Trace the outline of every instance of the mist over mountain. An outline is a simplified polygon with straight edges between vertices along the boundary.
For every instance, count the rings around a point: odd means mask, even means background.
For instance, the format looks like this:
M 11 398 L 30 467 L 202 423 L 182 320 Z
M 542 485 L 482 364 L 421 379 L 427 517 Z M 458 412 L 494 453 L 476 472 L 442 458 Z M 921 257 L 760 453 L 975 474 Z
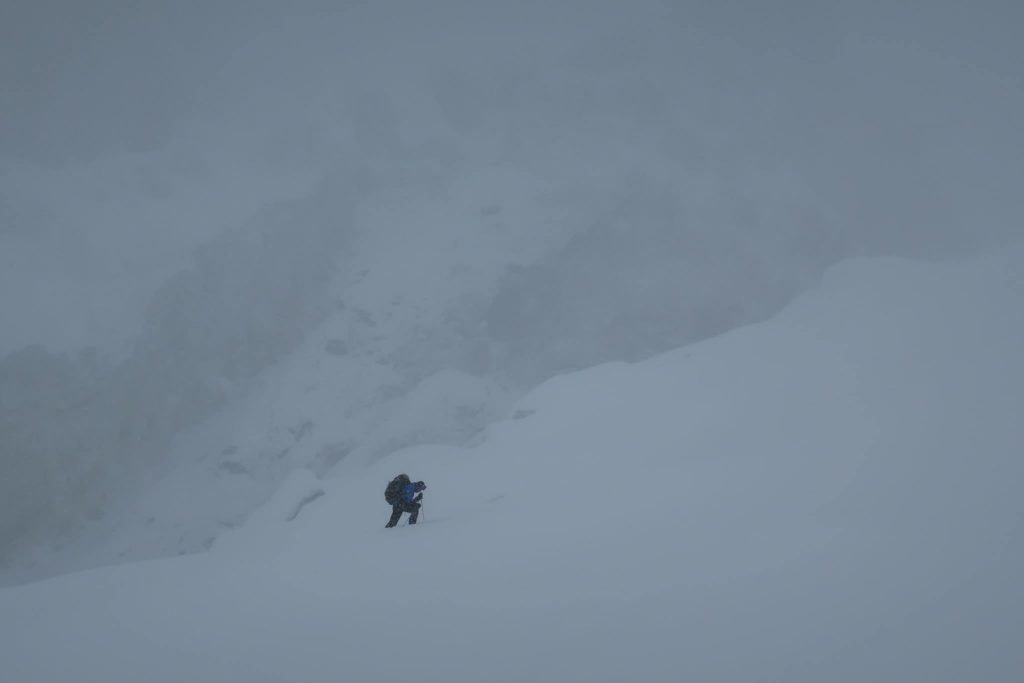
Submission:
M 1017 34 L 1024 12 L 1015 2 L 739 3 L 595 0 L 501 2 L 89 3 L 15 0 L 0 7 L 0 520 L 0 561 L 13 561 L 35 545 L 59 548 L 122 524 L 123 502 L 147 490 L 156 472 L 182 471 L 188 455 L 214 446 L 195 435 L 282 377 L 305 382 L 320 407 L 289 410 L 247 446 L 234 434 L 209 473 L 184 475 L 190 492 L 210 483 L 209 500 L 233 500 L 220 517 L 171 523 L 149 555 L 200 550 L 223 524 L 236 524 L 296 467 L 325 473 L 340 461 L 371 462 L 406 444 L 466 441 L 528 389 L 556 374 L 614 360 L 634 361 L 771 316 L 840 259 L 873 254 L 945 259 L 999 249 L 1023 236 L 1019 183 L 1024 174 L 1024 55 Z M 426 410 L 453 394 L 451 410 Z

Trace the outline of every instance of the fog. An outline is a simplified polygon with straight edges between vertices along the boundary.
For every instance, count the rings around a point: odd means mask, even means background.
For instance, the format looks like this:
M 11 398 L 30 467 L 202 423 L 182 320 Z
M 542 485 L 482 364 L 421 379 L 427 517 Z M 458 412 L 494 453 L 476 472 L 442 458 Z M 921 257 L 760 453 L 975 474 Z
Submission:
M 175 438 L 246 394 L 253 380 L 289 357 L 317 329 L 338 329 L 334 355 L 365 349 L 392 374 L 378 404 L 392 411 L 419 382 L 446 369 L 488 379 L 512 395 L 554 374 L 611 360 L 635 360 L 768 317 L 843 258 L 876 255 L 945 259 L 999 248 L 1024 236 L 1020 187 L 1024 172 L 1024 8 L 1017 2 L 614 2 L 610 0 L 150 3 L 5 0 L 0 11 L 0 563 L 14 559 L 25 543 L 72 538 L 165 460 Z M 493 413 L 484 411 L 446 436 L 462 439 Z M 339 402 L 369 400 L 339 385 Z

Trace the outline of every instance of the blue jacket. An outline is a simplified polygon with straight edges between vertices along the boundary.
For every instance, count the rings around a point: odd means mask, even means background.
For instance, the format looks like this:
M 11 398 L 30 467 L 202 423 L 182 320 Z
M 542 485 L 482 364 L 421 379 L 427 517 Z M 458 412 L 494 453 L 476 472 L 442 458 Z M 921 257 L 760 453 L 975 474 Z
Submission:
M 417 482 L 415 483 L 409 483 L 404 485 L 401 491 L 401 498 L 404 502 L 409 503 L 413 502 L 415 497 L 418 492 L 423 490 L 427 487 L 421 482 Z

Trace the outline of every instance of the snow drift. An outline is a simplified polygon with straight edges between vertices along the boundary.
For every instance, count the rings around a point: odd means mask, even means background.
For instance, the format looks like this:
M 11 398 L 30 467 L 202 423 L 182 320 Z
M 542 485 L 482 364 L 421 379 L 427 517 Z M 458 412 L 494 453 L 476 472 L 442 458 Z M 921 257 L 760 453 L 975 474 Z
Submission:
M 540 681 L 769 680 L 804 681 L 1008 681 L 1024 677 L 1019 641 L 1024 611 L 1020 442 L 1024 401 L 1024 251 L 967 263 L 934 265 L 895 260 L 849 262 L 832 269 L 821 285 L 769 321 L 635 364 L 611 364 L 550 380 L 528 396 L 472 448 L 415 447 L 369 466 L 343 460 L 326 479 L 296 474 L 262 511 L 203 555 L 105 568 L 0 592 L 0 679 L 22 683 L 66 681 L 267 681 L 300 680 Z M 400 470 L 428 483 L 423 525 L 385 530 L 384 485 Z

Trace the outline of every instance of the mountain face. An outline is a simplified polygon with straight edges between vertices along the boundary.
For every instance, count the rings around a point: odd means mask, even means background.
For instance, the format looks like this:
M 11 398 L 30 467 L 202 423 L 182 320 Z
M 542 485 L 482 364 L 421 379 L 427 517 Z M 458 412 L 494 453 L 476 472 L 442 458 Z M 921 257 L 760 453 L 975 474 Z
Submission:
M 634 363 L 614 362 L 557 377 L 524 394 L 466 447 L 416 446 L 362 461 L 346 456 L 324 474 L 298 468 L 244 523 L 216 538 L 209 553 L 108 567 L 0 591 L 0 673 L 7 680 L 277 681 L 294 676 L 404 681 L 412 669 L 421 680 L 752 680 L 1012 680 L 1022 672 L 1012 637 L 1024 600 L 1018 580 L 1024 564 L 1018 537 L 1022 506 L 1019 408 L 1024 402 L 1024 250 L 940 265 L 891 258 L 845 261 L 771 319 Z M 192 435 L 191 453 L 229 433 L 257 440 L 292 422 L 290 411 L 320 405 L 334 356 L 313 345 L 309 356 L 295 355 L 292 370 L 266 374 L 247 407 Z M 421 402 L 401 423 L 414 430 L 418 418 L 437 426 L 436 413 L 487 399 L 471 376 L 448 371 L 416 385 Z M 421 523 L 388 530 L 384 486 L 399 471 L 427 482 Z M 319 441 L 335 426 L 317 421 L 280 436 L 297 451 Z M 243 444 L 219 465 L 231 479 L 247 466 Z

